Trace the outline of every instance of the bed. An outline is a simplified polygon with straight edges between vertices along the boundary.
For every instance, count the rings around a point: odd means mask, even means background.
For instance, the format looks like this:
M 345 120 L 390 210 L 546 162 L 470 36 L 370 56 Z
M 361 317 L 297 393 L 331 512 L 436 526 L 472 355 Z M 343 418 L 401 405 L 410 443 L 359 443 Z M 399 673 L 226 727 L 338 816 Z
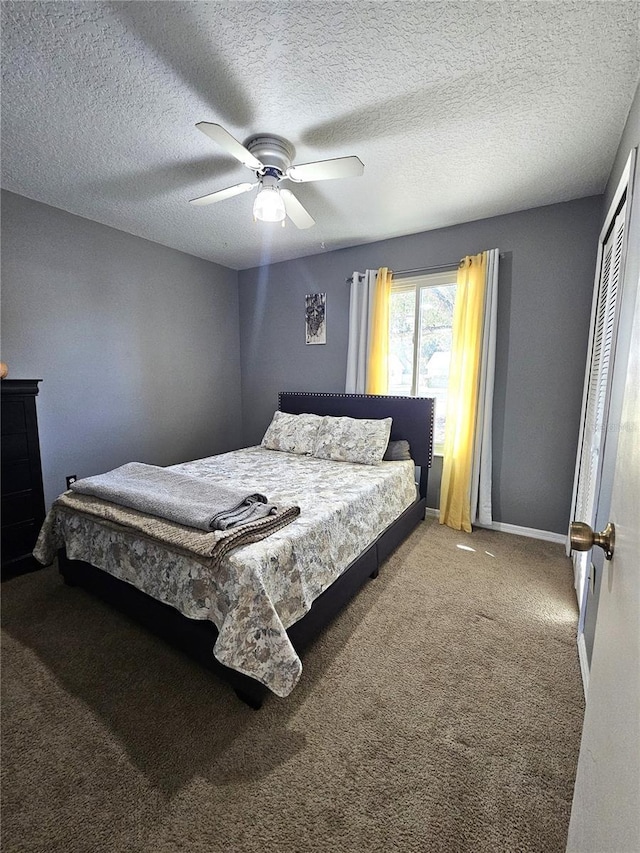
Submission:
M 390 441 L 408 440 L 411 450 L 411 461 L 364 465 L 320 459 L 256 447 L 171 467 L 209 481 L 250 476 L 257 488 L 278 479 L 277 501 L 300 504 L 301 514 L 291 523 L 257 543 L 234 549 L 217 564 L 215 572 L 203 561 L 175 548 L 137 537 L 121 526 L 67 511 L 62 524 L 51 512 L 35 553 L 43 561 L 56 543 L 59 569 L 66 583 L 88 589 L 184 650 L 229 682 L 241 700 L 258 709 L 268 691 L 284 697 L 294 688 L 303 670 L 299 653 L 351 599 L 369 578 L 375 578 L 383 561 L 424 517 L 429 466 L 432 458 L 433 408 L 432 399 L 363 395 L 280 392 L 277 411 L 291 415 L 313 415 L 367 419 L 392 418 Z M 316 501 L 317 493 L 325 494 L 325 502 Z M 419 466 L 418 488 L 413 484 Z M 154 570 L 150 584 L 149 564 Z

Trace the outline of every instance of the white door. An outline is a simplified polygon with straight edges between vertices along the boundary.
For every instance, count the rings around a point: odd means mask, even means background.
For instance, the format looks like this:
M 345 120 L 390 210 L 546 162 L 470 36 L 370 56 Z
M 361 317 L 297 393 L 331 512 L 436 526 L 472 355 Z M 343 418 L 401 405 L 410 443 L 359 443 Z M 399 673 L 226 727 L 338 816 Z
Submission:
M 591 347 L 591 355 L 586 381 L 586 400 L 582 440 L 578 461 L 577 493 L 575 499 L 574 519 L 594 525 L 601 472 L 601 457 L 607 423 L 610 371 L 615 344 L 621 288 L 620 273 L 626 221 L 627 206 L 625 198 L 618 209 L 608 232 L 605 236 L 601 254 L 601 267 L 598 284 Z M 588 562 L 588 555 L 584 552 L 573 552 L 575 584 L 582 617 Z
M 631 332 L 635 283 L 631 280 L 638 261 L 638 212 L 635 200 L 640 198 L 635 148 L 630 153 L 600 234 L 592 311 L 589 349 L 583 396 L 582 413 L 571 516 L 571 520 L 585 522 L 595 529 L 601 530 L 609 519 L 613 473 L 617 443 L 616 425 L 620 421 L 626 364 Z M 573 551 L 574 579 L 580 612 L 578 627 L 578 648 L 583 681 L 587 691 L 603 574 L 603 553 L 597 548 L 589 552 Z M 616 358 L 622 357 L 622 370 L 616 370 Z
M 611 407 L 603 463 L 597 529 L 601 530 L 608 519 L 615 525 L 616 538 L 613 560 L 600 562 L 600 597 L 586 699 L 586 708 L 567 846 L 568 853 L 638 853 L 640 849 L 640 175 L 636 173 L 629 217 L 628 246 L 623 279 L 618 348 L 613 369 Z
M 622 302 L 624 278 L 633 204 L 633 190 L 635 179 L 635 149 L 630 154 L 600 234 L 592 310 L 589 348 L 583 396 L 583 404 L 577 456 L 571 519 L 596 526 L 598 517 L 608 513 L 613 465 L 608 419 L 612 413 L 614 422 L 620 412 L 622 384 L 618 381 L 618 389 L 613 388 L 614 368 Z M 574 566 L 574 580 L 580 611 L 578 630 L 578 643 L 585 686 L 588 680 L 600 589 L 602 560 L 597 557 L 593 565 L 590 553 L 574 551 L 572 555 Z M 622 349 L 625 360 L 631 325 L 623 319 Z M 603 466 L 608 449 L 609 471 Z
M 613 560 L 605 562 L 593 651 L 585 716 L 570 825 L 567 850 L 582 853 L 637 853 L 640 849 L 640 295 L 636 277 L 636 296 L 633 326 L 617 450 L 610 515 L 615 527 L 616 539 Z

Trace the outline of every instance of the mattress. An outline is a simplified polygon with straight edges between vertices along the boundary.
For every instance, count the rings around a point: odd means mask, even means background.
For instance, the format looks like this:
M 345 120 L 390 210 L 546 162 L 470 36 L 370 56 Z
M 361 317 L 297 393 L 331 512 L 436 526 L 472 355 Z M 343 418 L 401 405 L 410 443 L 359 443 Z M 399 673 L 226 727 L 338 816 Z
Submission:
M 253 447 L 174 466 L 175 470 L 210 481 L 245 487 L 267 494 L 270 502 L 283 506 L 299 505 L 301 515 L 285 528 L 256 543 L 240 547 L 225 557 L 215 573 L 197 560 L 130 532 L 112 529 L 87 516 L 57 512 L 54 505 L 46 519 L 34 553 L 42 562 L 50 562 L 56 550 L 64 546 L 70 559 L 83 560 L 131 584 L 160 601 L 173 606 L 189 618 L 211 620 L 220 632 L 212 652 L 221 663 L 258 680 L 279 696 L 287 696 L 300 678 L 303 666 L 285 631 L 309 611 L 314 601 L 416 498 L 413 463 L 409 461 L 365 465 L 332 461 Z

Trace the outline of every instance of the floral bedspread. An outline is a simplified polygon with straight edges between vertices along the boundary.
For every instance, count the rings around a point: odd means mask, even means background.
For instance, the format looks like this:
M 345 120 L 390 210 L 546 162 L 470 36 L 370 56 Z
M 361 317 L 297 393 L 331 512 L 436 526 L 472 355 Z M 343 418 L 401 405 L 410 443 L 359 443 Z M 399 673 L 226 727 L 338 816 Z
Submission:
M 385 462 L 375 466 L 331 461 L 253 447 L 174 466 L 173 470 L 229 485 L 247 486 L 267 495 L 270 502 L 284 506 L 300 505 L 301 515 L 284 529 L 259 542 L 240 547 L 225 557 L 215 572 L 185 554 L 173 552 L 159 543 L 101 525 L 97 519 L 50 510 L 33 554 L 44 563 L 50 562 L 56 550 L 65 545 L 69 558 L 84 560 L 139 588 L 151 596 L 174 607 L 189 618 L 212 620 L 220 633 L 212 653 L 222 663 L 258 680 L 279 696 L 287 696 L 300 678 L 303 666 L 285 631 L 308 612 L 313 602 L 378 535 L 416 499 L 413 462 Z

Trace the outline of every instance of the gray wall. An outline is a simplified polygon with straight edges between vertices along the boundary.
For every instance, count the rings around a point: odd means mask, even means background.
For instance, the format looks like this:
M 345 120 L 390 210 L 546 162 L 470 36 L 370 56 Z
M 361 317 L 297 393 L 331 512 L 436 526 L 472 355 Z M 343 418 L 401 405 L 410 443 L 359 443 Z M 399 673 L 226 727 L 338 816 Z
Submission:
M 241 418 L 237 272 L 184 254 L 8 192 L 2 192 L 2 360 L 8 364 L 10 378 L 42 378 L 37 404 L 47 505 L 65 488 L 65 474 L 91 475 L 132 460 L 166 465 L 239 447 Z
M 568 527 L 598 234 L 603 200 L 598 196 L 389 240 L 240 272 L 240 319 L 244 439 L 247 445 L 259 441 L 277 404 L 278 390 L 344 391 L 348 325 L 348 288 L 344 279 L 354 271 L 386 265 L 396 270 L 427 267 L 457 261 L 460 257 L 497 246 L 504 255 L 500 264 L 497 359 L 494 407 L 494 520 L 564 534 Z M 327 345 L 305 346 L 303 322 L 305 293 L 327 292 Z M 437 488 L 430 489 L 429 505 L 437 505 Z

